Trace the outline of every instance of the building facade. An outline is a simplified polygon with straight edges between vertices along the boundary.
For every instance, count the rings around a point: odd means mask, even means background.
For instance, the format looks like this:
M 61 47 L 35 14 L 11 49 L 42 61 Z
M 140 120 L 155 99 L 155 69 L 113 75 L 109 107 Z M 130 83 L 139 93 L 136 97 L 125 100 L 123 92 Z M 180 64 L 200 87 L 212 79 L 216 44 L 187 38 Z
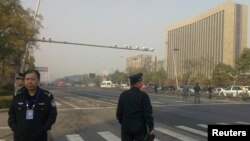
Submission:
M 168 74 L 169 78 L 174 78 L 176 73 L 179 78 L 182 78 L 186 73 L 191 73 L 196 76 L 200 74 L 208 77 L 211 76 L 213 70 L 215 66 L 219 63 L 223 63 L 235 67 L 235 62 L 242 52 L 247 46 L 247 25 L 248 9 L 247 5 L 238 4 L 230 2 L 226 2 L 198 16 L 179 23 L 174 24 L 167 27 L 166 36 L 165 56 L 166 66 L 166 70 Z
M 140 71 L 144 71 L 149 72 L 156 71 L 156 64 L 157 60 L 155 55 L 148 55 L 142 54 L 140 55 L 139 55 L 127 58 L 126 61 L 126 72 L 128 73 L 132 73 Z

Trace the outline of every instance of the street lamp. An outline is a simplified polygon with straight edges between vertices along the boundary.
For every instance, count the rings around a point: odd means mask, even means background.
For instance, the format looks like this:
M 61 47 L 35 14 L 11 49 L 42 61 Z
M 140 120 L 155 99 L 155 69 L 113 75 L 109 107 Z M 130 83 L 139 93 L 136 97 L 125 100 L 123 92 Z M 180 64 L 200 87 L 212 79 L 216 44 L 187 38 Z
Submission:
M 179 49 L 177 48 L 173 48 L 172 51 L 172 55 L 174 68 L 175 78 L 177 91 L 179 88 L 178 82 L 177 73 L 176 62 L 174 54 L 174 52 L 179 51 Z M 169 42 L 165 42 L 165 45 L 166 43 L 169 48 Z
M 172 54 L 173 58 L 173 62 L 175 75 L 176 85 L 177 91 L 179 88 L 177 75 L 177 71 L 176 64 L 175 56 L 174 53 L 175 55 L 174 51 L 175 52 L 180 50 L 178 48 L 174 48 L 173 50 L 173 56 Z

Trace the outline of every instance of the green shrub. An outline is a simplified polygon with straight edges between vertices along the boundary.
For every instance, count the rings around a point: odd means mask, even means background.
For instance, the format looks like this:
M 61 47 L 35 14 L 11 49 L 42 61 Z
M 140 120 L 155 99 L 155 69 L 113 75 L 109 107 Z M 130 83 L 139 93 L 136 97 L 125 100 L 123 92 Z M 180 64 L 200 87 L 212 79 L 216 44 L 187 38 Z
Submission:
M 1 100 L 0 98 L 0 109 L 7 108 L 9 107 L 11 99 L 7 99 Z
M 11 90 L 8 90 L 1 88 L 0 89 L 0 96 L 13 95 L 15 93 Z

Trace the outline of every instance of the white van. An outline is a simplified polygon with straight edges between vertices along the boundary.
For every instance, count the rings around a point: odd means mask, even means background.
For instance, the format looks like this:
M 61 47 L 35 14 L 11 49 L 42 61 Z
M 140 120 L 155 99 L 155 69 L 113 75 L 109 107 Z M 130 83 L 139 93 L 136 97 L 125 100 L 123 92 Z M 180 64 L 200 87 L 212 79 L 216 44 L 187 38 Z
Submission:
M 112 83 L 111 81 L 102 81 L 101 86 L 99 87 L 104 88 L 111 88 L 113 84 Z

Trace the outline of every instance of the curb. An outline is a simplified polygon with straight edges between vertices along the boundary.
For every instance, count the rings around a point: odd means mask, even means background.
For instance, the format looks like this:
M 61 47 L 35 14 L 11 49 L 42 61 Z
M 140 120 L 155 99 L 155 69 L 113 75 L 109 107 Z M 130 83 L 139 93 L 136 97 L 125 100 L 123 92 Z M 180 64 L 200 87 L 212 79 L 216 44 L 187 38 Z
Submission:
M 0 109 L 0 113 L 3 112 L 7 112 L 9 110 L 6 108 L 4 109 Z M 1 140 L 0 139 L 0 141 L 1 141 Z

